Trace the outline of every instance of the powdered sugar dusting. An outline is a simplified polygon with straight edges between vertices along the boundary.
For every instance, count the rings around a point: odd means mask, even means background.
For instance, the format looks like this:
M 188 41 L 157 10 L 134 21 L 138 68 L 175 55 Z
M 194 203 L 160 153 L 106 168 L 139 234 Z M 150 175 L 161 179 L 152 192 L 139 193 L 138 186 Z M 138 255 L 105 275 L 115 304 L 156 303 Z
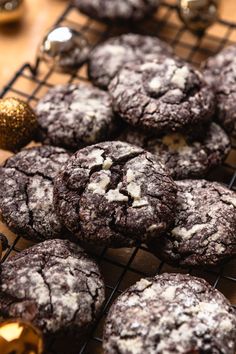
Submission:
M 199 352 L 218 351 L 219 347 L 226 353 L 233 354 L 236 347 L 236 321 L 235 312 L 226 298 L 203 280 L 182 274 L 163 274 L 151 279 L 139 281 L 117 299 L 108 316 L 105 331 L 104 342 L 105 354 L 111 353 L 111 348 L 117 348 L 117 352 L 124 354 L 162 353 L 164 354 L 173 352 L 179 354 L 193 351 Z
M 89 258 L 80 247 L 67 241 L 59 240 L 52 240 L 44 242 L 25 251 L 5 263 L 2 268 L 1 281 L 1 296 L 0 305 L 1 309 L 11 317 L 19 317 L 31 321 L 36 324 L 46 335 L 48 331 L 53 332 L 63 329 L 68 326 L 77 326 L 77 331 L 92 322 L 100 308 L 104 299 L 104 286 L 98 269 L 94 261 Z M 4 309 L 4 298 L 8 298 L 8 296 L 12 297 L 11 305 Z

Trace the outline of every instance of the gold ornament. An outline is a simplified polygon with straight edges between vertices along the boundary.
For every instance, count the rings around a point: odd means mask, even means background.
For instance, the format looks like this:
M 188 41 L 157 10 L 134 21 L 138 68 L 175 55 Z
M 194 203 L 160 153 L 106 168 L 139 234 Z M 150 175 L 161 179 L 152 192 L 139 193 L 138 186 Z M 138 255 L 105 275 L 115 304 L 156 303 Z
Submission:
M 205 30 L 216 21 L 218 16 L 219 0 L 179 0 L 179 13 L 180 17 L 185 24 L 190 29 L 194 31 L 202 32 Z
M 68 72 L 77 69 L 80 65 L 84 63 L 88 56 L 89 52 L 89 46 L 87 40 L 79 30 L 76 25 L 71 26 L 60 26 L 50 30 L 44 38 L 39 48 L 39 58 L 46 62 L 50 66 L 54 68 L 55 70 Z
M 4 99 L 0 99 L 0 148 L 2 149 L 9 150 L 14 152 L 18 150 L 22 147 L 29 143 L 32 139 L 34 131 L 37 125 L 37 121 L 36 116 L 28 104 L 18 99 L 14 98 L 6 98 Z
M 18 21 L 23 15 L 24 13 L 24 1 L 22 0 L 0 0 L 0 23 L 5 23 Z
M 4 322 L 0 323 L 0 354 L 43 354 L 43 341 L 41 332 L 30 324 L 21 320 L 11 320 Z

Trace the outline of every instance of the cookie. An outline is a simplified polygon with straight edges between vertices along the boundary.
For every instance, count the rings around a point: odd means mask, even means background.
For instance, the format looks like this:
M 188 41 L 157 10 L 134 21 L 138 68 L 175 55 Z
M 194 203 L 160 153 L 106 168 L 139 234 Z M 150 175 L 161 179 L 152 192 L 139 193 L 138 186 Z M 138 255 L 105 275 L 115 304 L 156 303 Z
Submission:
M 93 83 L 103 89 L 107 89 L 110 82 L 125 63 L 138 59 L 142 60 L 144 55 L 150 53 L 157 55 L 161 54 L 172 55 L 173 51 L 168 44 L 155 37 L 129 33 L 116 37 L 110 38 L 104 42 L 95 47 L 90 56 L 88 67 L 88 74 Z
M 74 5 L 83 13 L 92 18 L 96 20 L 112 22 L 137 21 L 143 20 L 147 17 L 151 16 L 157 9 L 161 0 L 118 0 L 120 1 L 114 0 L 74 0 Z
M 38 118 L 38 140 L 46 144 L 58 146 L 75 151 L 84 146 L 93 144 L 100 141 L 109 139 L 115 132 L 119 124 L 113 113 L 111 105 L 111 99 L 107 93 L 90 85 L 81 83 L 79 84 L 59 85 L 49 90 L 45 97 L 41 99 L 37 106 L 36 111 Z
M 152 134 L 157 134 L 186 129 L 186 127 L 205 123 L 210 120 L 214 112 L 214 95 L 204 80 L 200 72 L 181 60 L 160 55 L 155 59 L 151 56 L 147 56 L 140 62 L 135 62 L 127 63 L 112 80 L 109 86 L 109 91 L 113 100 L 113 106 L 116 112 L 126 121 L 133 126 L 139 127 L 152 132 Z
M 149 134 L 145 134 L 133 129 L 128 128 L 119 136 L 119 140 L 127 142 L 141 147 L 159 157 L 164 165 L 169 169 L 171 176 L 175 179 L 183 179 L 193 177 L 202 177 L 213 167 L 220 165 L 229 153 L 231 144 L 229 138 L 222 128 L 215 123 L 211 123 L 205 134 L 198 138 L 182 133 L 172 133 L 159 138 L 153 136 Z
M 216 86 L 218 85 L 216 83 L 220 82 L 220 75 L 223 69 L 234 62 L 235 62 L 236 58 L 236 45 L 232 45 L 225 48 L 215 55 L 210 57 L 203 63 L 202 68 L 204 72 L 204 76 L 206 77 L 208 82 L 213 85 Z
M 158 243 L 152 242 L 149 244 L 150 250 L 163 260 L 173 265 L 186 267 L 191 266 L 216 265 L 236 255 L 236 193 L 223 186 L 216 182 L 211 182 L 204 180 L 188 180 L 177 182 L 178 189 L 175 225 L 172 230 L 160 239 Z
M 61 220 L 69 230 L 81 240 L 95 244 L 113 247 L 132 246 L 157 237 L 171 226 L 174 216 L 176 192 L 176 186 L 165 169 L 156 157 L 140 148 L 121 142 L 114 141 L 102 143 L 79 150 L 68 161 L 55 180 L 54 193 L 54 201 L 56 209 Z
M 46 62 L 53 70 L 61 72 L 65 72 L 70 74 L 74 74 L 76 70 L 86 62 L 89 56 L 90 50 L 90 46 L 85 36 L 82 35 L 77 26 L 71 23 L 66 26 L 60 25 L 54 28 L 47 33 L 40 45 L 38 55 L 40 60 Z
M 11 259 L 7 260 L 1 267 L 0 300 L 0 316 L 5 319 L 12 318 L 18 318 L 32 322 L 37 327 L 43 332 L 45 343 L 45 353 L 60 354 L 77 354 L 79 351 L 79 345 L 89 327 L 95 320 L 100 310 L 104 300 L 104 284 L 99 270 L 95 262 L 78 246 L 66 240 L 48 240 L 21 252 Z
M 236 46 L 234 45 L 225 49 L 214 57 L 208 59 L 204 66 L 204 73 L 208 81 L 212 86 L 215 91 L 217 103 L 217 117 L 218 123 L 222 125 L 227 132 L 236 138 L 236 114 L 235 110 L 236 90 Z
M 236 347 L 236 312 L 229 302 L 220 292 L 209 285 L 205 280 L 184 274 L 170 274 L 166 273 L 149 279 L 142 279 L 120 295 L 111 308 L 105 325 L 104 342 L 104 354 L 162 354 L 173 353 L 177 354 L 198 353 L 221 353 L 234 354 Z
M 69 158 L 69 154 L 64 149 L 48 146 L 36 147 L 23 150 L 10 158 L 0 167 L 0 215 L 2 219 L 12 231 L 24 237 L 34 241 L 41 241 L 51 238 L 64 238 L 68 233 L 62 225 L 55 212 L 53 205 L 53 188 L 54 178 L 62 166 Z

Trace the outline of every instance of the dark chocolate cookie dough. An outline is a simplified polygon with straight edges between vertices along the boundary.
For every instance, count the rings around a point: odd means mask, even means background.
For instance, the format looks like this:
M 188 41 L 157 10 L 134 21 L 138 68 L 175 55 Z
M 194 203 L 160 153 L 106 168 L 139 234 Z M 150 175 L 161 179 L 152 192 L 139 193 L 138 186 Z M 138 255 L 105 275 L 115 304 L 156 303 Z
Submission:
M 101 88 L 106 89 L 113 78 L 125 63 L 138 59 L 142 60 L 144 55 L 150 53 L 157 55 L 161 54 L 172 55 L 173 52 L 170 46 L 166 43 L 155 37 L 141 35 L 130 33 L 116 37 L 110 38 L 104 42 L 95 47 L 90 56 L 88 70 L 89 76 L 93 83 Z
M 79 10 L 88 16 L 95 19 L 103 21 L 115 22 L 124 21 L 139 21 L 147 17 L 152 15 L 158 7 L 160 0 L 74 0 L 74 4 L 78 7 Z
M 224 127 L 227 132 L 236 137 L 236 113 L 235 109 L 236 93 L 236 45 L 228 47 L 215 56 L 208 59 L 204 66 L 204 73 L 208 81 L 212 86 L 215 91 L 217 103 L 217 118 L 219 123 Z
M 220 165 L 229 153 L 230 149 L 230 141 L 227 135 L 221 127 L 215 123 L 211 123 L 204 135 L 198 138 L 192 137 L 191 134 L 172 133 L 159 138 L 153 136 L 149 134 L 145 134 L 133 129 L 127 128 L 119 137 L 118 139 L 141 147 L 159 157 L 165 166 L 169 169 L 171 176 L 175 179 L 183 179 L 193 177 L 202 177 L 213 167 Z
M 53 183 L 54 178 L 62 166 L 69 159 L 69 155 L 64 149 L 47 146 L 26 149 L 9 158 L 0 168 L 0 215 L 2 219 L 12 231 L 34 241 L 41 241 L 50 238 L 64 238 L 68 233 L 60 222 L 54 210 L 53 203 Z
M 236 347 L 236 315 L 235 310 L 220 292 L 212 287 L 204 280 L 189 275 L 177 274 L 163 274 L 153 278 L 142 279 L 122 294 L 118 298 L 112 306 L 105 325 L 104 342 L 104 354 L 162 354 L 173 353 L 178 354 L 201 353 L 221 353 L 234 354 Z
M 66 226 L 71 231 L 81 240 L 101 245 L 107 245 L 113 247 L 132 246 L 142 241 L 146 241 L 157 237 L 171 226 L 174 217 L 176 186 L 163 166 L 156 157 L 140 148 L 125 143 L 113 141 L 102 143 L 82 149 L 72 156 L 56 178 L 54 192 L 56 209 L 61 220 Z
M 44 143 L 63 147 L 72 150 L 76 150 L 84 146 L 93 144 L 100 141 L 110 139 L 118 127 L 118 123 L 113 113 L 111 105 L 111 99 L 107 93 L 97 88 L 87 84 L 79 83 L 81 84 L 59 85 L 49 90 L 45 97 L 41 99 L 37 106 L 36 111 L 38 118 L 39 130 L 38 139 Z
M 150 131 L 154 134 L 171 132 L 185 129 L 190 126 L 202 124 L 210 120 L 214 112 L 214 95 L 210 88 L 206 83 L 201 73 L 182 60 L 165 56 L 155 57 L 148 55 L 141 61 L 127 63 L 112 80 L 109 86 L 109 91 L 113 100 L 113 106 L 116 112 L 126 121 L 130 124 Z
M 157 242 L 151 242 L 149 245 L 150 249 L 162 259 L 171 264 L 178 266 L 191 266 L 216 265 L 236 255 L 236 193 L 223 186 L 216 182 L 211 182 L 203 180 L 187 180 L 177 182 L 178 189 L 177 200 L 177 206 L 175 220 L 175 227 Z
M 4 263 L 1 267 L 0 296 L 0 316 L 5 319 L 12 318 L 20 318 L 31 322 L 37 327 L 42 330 L 46 344 L 45 353 L 49 354 L 78 354 L 79 350 L 78 346 L 81 339 L 84 339 L 84 335 L 90 324 L 94 321 L 100 310 L 104 300 L 104 286 L 99 269 L 93 260 L 78 246 L 66 240 L 49 240 L 23 251 Z

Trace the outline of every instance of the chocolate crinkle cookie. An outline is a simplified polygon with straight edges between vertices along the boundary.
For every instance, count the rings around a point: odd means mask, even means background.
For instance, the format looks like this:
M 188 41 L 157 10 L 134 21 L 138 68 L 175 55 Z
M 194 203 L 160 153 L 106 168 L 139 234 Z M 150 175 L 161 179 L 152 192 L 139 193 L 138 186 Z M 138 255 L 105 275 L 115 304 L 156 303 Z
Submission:
M 75 6 L 82 12 L 88 16 L 97 20 L 112 22 L 137 21 L 143 20 L 143 19 L 152 15 L 158 7 L 160 3 L 160 0 L 74 0 Z
M 38 117 L 38 134 L 37 139 L 45 144 L 59 146 L 74 151 L 84 146 L 93 144 L 100 141 L 111 138 L 118 128 L 119 124 L 113 112 L 111 105 L 111 99 L 107 93 L 99 89 L 88 84 L 80 83 L 78 84 L 60 85 L 50 89 L 46 95 L 39 102 L 36 108 L 36 112 Z
M 90 78 L 94 84 L 104 89 L 107 89 L 110 82 L 125 63 L 138 59 L 142 60 L 145 54 L 151 53 L 155 55 L 165 54 L 168 55 L 173 55 L 173 51 L 168 44 L 155 37 L 129 33 L 116 37 L 110 38 L 104 42 L 95 47 L 90 56 L 88 68 L 88 73 Z
M 124 66 L 114 78 L 109 85 L 109 91 L 113 100 L 113 107 L 120 116 L 131 125 L 150 131 L 154 134 L 159 134 L 182 130 L 190 126 L 203 124 L 209 121 L 214 113 L 215 105 L 214 94 L 203 78 L 202 74 L 191 66 L 180 59 L 160 55 L 156 58 L 152 55 L 148 55 L 141 61 L 131 62 L 124 65 Z
M 82 149 L 72 156 L 56 178 L 54 192 L 56 209 L 61 220 L 66 226 L 71 231 L 81 240 L 101 245 L 105 245 L 113 247 L 132 246 L 157 237 L 171 226 L 174 218 L 176 191 L 176 186 L 166 170 L 156 157 L 140 148 L 126 143 L 113 141 L 102 143 Z
M 159 157 L 165 166 L 169 169 L 171 176 L 175 179 L 183 179 L 193 177 L 202 177 L 213 167 L 220 165 L 228 155 L 231 146 L 229 138 L 222 128 L 215 123 L 211 123 L 201 137 L 196 138 L 190 134 L 178 133 L 172 133 L 159 138 L 130 128 L 125 129 L 118 138 L 118 139 L 141 147 Z
M 225 129 L 229 133 L 236 138 L 236 114 L 235 110 L 236 90 L 236 45 L 228 47 L 222 51 L 214 57 L 209 58 L 204 65 L 203 69 L 206 77 L 208 81 L 212 86 L 215 91 L 217 103 L 217 117 L 218 121 Z
M 217 290 L 212 287 L 204 280 L 188 275 L 167 273 L 148 279 L 142 279 L 119 296 L 111 308 L 105 325 L 104 342 L 104 354 L 161 354 L 174 353 L 178 354 L 201 353 L 221 353 L 234 354 L 236 347 L 236 312 L 227 299 Z
M 217 86 L 220 81 L 220 75 L 223 69 L 229 65 L 230 65 L 236 61 L 236 45 L 232 45 L 225 48 L 215 55 L 210 57 L 202 64 L 202 68 L 204 72 L 204 76 L 206 77 L 208 82 L 210 82 L 213 86 Z
M 236 193 L 233 191 L 216 182 L 211 182 L 204 180 L 188 180 L 177 182 L 178 189 L 177 200 L 177 204 L 174 228 L 157 242 L 151 242 L 149 245 L 151 251 L 167 262 L 176 266 L 181 266 L 185 267 L 190 266 L 217 265 L 226 260 L 236 256 Z
M 104 284 L 99 270 L 95 262 L 78 246 L 66 240 L 49 240 L 32 247 L 18 254 L 11 259 L 6 261 L 1 267 L 0 296 L 0 316 L 5 319 L 14 318 L 20 318 L 31 322 L 43 332 L 45 343 L 45 353 L 49 354 L 77 354 L 79 351 L 79 345 L 89 327 L 95 320 L 100 310 L 104 300 Z
M 23 150 L 10 158 L 0 167 L 0 215 L 2 219 L 12 231 L 24 237 L 34 241 L 40 241 L 51 238 L 65 238 L 69 233 L 62 225 L 55 212 L 53 204 L 53 188 L 54 178 L 57 174 L 70 155 L 64 149 L 48 146 L 36 147 Z
M 231 64 L 222 71 L 221 76 L 222 81 L 216 89 L 217 107 L 217 117 L 219 124 L 221 124 L 228 133 L 234 137 L 236 137 L 236 115 L 235 111 L 236 91 L 236 60 L 235 64 Z

